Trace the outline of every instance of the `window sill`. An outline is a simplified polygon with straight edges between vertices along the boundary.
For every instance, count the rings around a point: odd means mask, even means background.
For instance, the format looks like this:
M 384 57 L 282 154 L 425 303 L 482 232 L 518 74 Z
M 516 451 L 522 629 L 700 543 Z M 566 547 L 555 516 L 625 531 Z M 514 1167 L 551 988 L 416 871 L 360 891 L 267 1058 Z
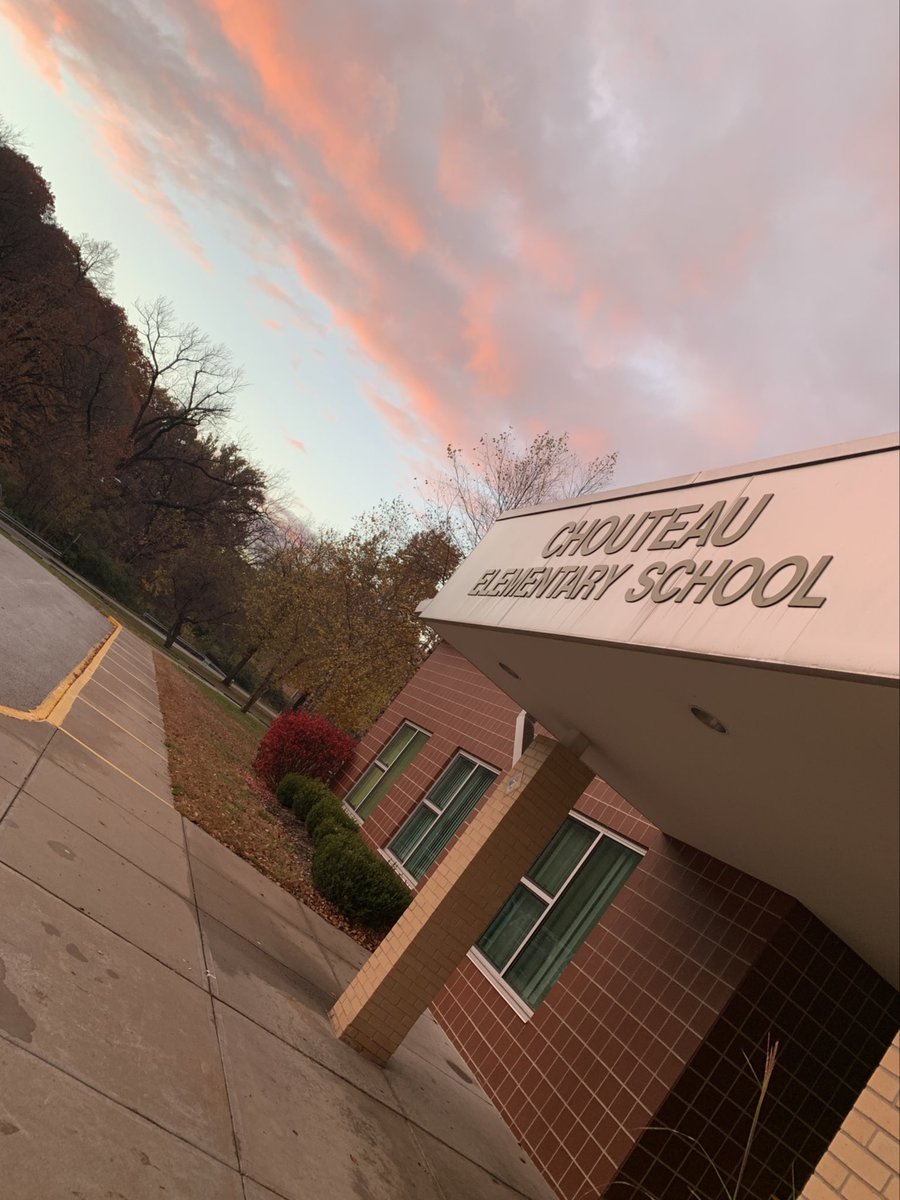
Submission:
M 419 881 L 409 874 L 394 856 L 385 848 L 379 848 L 377 852 L 394 870 L 397 875 L 413 890 L 418 889 Z
M 530 1021 L 534 1015 L 534 1011 L 510 988 L 496 971 L 478 951 L 474 946 L 467 954 L 467 958 L 476 968 L 492 985 L 513 1010 L 517 1017 L 524 1022 Z
M 365 818 L 363 817 L 344 800 L 342 800 L 341 803 L 344 810 L 356 823 L 359 827 L 364 823 Z

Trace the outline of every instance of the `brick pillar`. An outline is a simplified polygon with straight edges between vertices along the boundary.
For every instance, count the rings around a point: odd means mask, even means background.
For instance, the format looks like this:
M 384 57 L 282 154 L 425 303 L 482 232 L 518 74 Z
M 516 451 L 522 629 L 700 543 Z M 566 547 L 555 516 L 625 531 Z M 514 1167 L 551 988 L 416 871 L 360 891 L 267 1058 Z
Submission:
M 430 876 L 404 914 L 337 1001 L 329 1016 L 338 1037 L 381 1064 L 385 1063 L 467 953 L 559 827 L 594 775 L 568 748 L 540 735 L 516 762 L 505 779 L 498 784 L 434 873 Z

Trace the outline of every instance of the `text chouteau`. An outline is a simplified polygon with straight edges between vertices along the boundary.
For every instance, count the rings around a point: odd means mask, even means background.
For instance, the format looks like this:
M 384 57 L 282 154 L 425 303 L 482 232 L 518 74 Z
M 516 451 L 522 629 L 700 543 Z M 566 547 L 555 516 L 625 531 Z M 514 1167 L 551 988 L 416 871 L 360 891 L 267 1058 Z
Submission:
M 827 598 L 813 593 L 833 556 L 821 556 L 814 565 L 803 555 L 790 555 L 768 566 L 760 557 L 712 559 L 688 558 L 655 560 L 639 571 L 636 579 L 621 583 L 636 565 L 626 560 L 578 565 L 496 568 L 485 571 L 467 594 L 482 597 L 533 598 L 599 600 L 618 583 L 627 603 L 648 599 L 655 603 L 711 600 L 715 605 L 729 605 L 749 595 L 754 606 L 766 608 L 786 601 L 789 607 L 820 608 Z M 748 497 L 740 497 L 730 505 L 723 499 L 706 506 L 699 504 L 567 522 L 554 532 L 541 551 L 542 558 L 608 556 L 641 550 L 662 551 L 731 546 L 746 535 L 775 495 L 767 492 L 747 513 Z

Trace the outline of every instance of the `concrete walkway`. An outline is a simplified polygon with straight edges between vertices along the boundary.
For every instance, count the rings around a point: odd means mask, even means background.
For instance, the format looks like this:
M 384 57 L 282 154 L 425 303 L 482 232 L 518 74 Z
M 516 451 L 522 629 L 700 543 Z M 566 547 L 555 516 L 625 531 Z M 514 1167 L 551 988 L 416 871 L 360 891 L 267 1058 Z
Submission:
M 325 1013 L 364 959 L 364 950 L 178 815 L 171 803 L 166 753 L 150 649 L 123 629 L 59 727 L 0 716 L 0 1196 L 14 1200 L 453 1200 L 553 1200 L 550 1192 L 470 1076 L 463 1062 L 430 1017 L 423 1018 L 385 1071 L 373 1066 L 334 1039 Z

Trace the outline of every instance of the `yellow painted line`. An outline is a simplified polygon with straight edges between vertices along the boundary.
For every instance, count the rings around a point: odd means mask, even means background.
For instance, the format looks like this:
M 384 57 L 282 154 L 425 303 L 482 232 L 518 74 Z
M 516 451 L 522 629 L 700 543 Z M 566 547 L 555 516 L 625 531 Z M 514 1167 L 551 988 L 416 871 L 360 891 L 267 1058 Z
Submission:
M 117 648 L 117 653 L 125 657 L 136 666 L 147 667 L 152 660 L 150 653 L 144 654 L 143 649 L 140 645 L 136 646 L 132 643 L 121 641 Z
M 121 725 L 106 713 L 92 704 L 85 697 L 81 697 L 81 702 L 134 740 L 140 745 L 147 749 L 159 758 L 164 764 L 168 765 L 168 756 L 161 752 L 153 746 L 145 742 L 140 738 L 125 727 Z
M 127 668 L 138 674 L 142 673 L 146 675 L 152 670 L 149 666 L 124 653 L 120 647 L 117 647 L 110 661 L 123 664 Z
M 102 668 L 103 672 L 122 686 L 128 688 L 139 699 L 152 706 L 156 704 L 156 696 L 143 694 L 140 690 L 119 675 L 105 663 Z
M 165 729 L 163 724 L 154 721 L 124 699 L 98 679 L 94 679 L 94 687 L 103 690 L 115 699 L 118 705 L 128 709 L 133 712 L 149 725 L 161 733 L 165 734 Z M 103 712 L 102 708 L 97 710 Z
M 120 659 L 111 657 L 106 669 L 109 670 L 113 667 L 118 671 L 138 681 L 141 686 L 146 687 L 153 692 L 154 689 L 154 683 L 151 676 L 138 674 L 137 672 L 130 670 L 124 665 Z
M 174 803 L 154 792 L 98 752 L 65 729 L 60 727 L 58 731 L 68 737 L 106 765 L 155 798 L 169 807 L 174 809 Z
M 98 668 L 103 658 L 116 639 L 122 627 L 112 616 L 106 616 L 113 628 L 105 639 L 92 648 L 85 657 L 51 692 L 38 706 L 30 710 L 22 710 L 0 705 L 0 713 L 23 721 L 45 721 L 58 725 L 62 718 L 57 719 L 56 710 L 68 700 L 63 717 L 76 696 Z

